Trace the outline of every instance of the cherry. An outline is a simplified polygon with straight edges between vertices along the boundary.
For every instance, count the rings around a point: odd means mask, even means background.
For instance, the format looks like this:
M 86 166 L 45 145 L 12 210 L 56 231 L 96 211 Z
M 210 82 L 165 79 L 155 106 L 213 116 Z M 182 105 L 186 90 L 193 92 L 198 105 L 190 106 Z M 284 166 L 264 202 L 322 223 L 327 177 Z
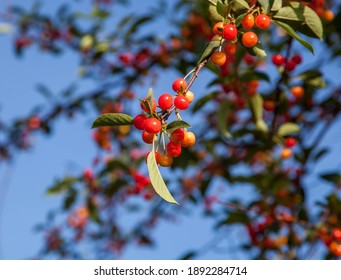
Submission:
M 154 140 L 155 134 L 147 132 L 148 131 L 143 131 L 142 134 L 142 138 L 144 142 L 148 144 L 152 144 Z
M 196 138 L 194 133 L 192 132 L 187 131 L 185 134 L 183 139 L 181 143 L 181 146 L 186 147 L 190 147 L 194 145 L 196 141 Z
M 255 22 L 256 26 L 260 28 L 261 29 L 267 29 L 269 27 L 271 22 L 270 23 L 270 18 L 265 14 L 260 14 L 255 18 Z
M 173 98 L 171 94 L 167 93 L 163 94 L 159 97 L 158 102 L 159 107 L 163 110 L 167 110 L 172 107 L 173 103 Z
M 230 55 L 230 56 L 235 54 L 236 53 L 237 45 L 234 43 L 230 42 L 226 42 L 223 49 L 226 55 Z
M 136 128 L 140 130 L 144 130 L 144 126 L 145 122 L 147 119 L 147 117 L 143 114 L 139 114 L 141 115 L 138 115 L 134 118 L 133 123 L 133 124 Z
M 154 153 L 156 162 L 158 163 L 159 160 L 161 155 L 156 150 Z M 145 185 L 149 185 L 150 183 L 148 178 L 142 177 L 141 176 L 141 181 L 144 182 Z M 148 157 L 151 152 L 149 152 L 145 157 L 145 161 L 147 164 L 147 161 Z
M 223 30 L 223 35 L 224 39 L 228 40 L 232 40 L 236 39 L 238 31 L 237 30 L 237 29 L 234 24 L 229 24 L 225 26 Z
M 242 42 L 244 46 L 250 48 L 256 45 L 258 41 L 258 36 L 253 32 L 250 31 L 245 33 L 244 34 L 242 37 Z
M 297 98 L 302 98 L 304 94 L 304 88 L 301 86 L 295 86 L 291 88 L 291 94 L 295 96 Z
M 186 110 L 189 106 L 190 102 L 189 101 L 185 96 L 179 95 L 175 98 L 174 102 L 174 106 L 178 109 L 181 110 Z
M 291 149 L 287 148 L 284 148 L 281 152 L 281 157 L 282 159 L 286 159 L 291 157 L 292 153 Z
M 173 90 L 178 93 L 181 92 L 183 92 L 187 85 L 186 79 L 185 81 L 183 78 L 179 78 L 175 80 L 172 85 Z
M 179 143 L 179 144 L 183 141 L 185 136 L 185 132 L 180 128 L 179 128 L 175 130 L 171 133 L 170 137 L 171 141 L 175 143 Z
M 167 154 L 163 154 L 161 155 L 160 156 L 158 162 L 159 165 L 163 167 L 167 167 L 171 166 L 173 162 L 173 158 L 169 155 Z
M 156 107 L 156 103 L 155 100 L 152 100 L 151 109 L 153 113 L 155 111 L 157 106 Z M 140 104 L 141 109 L 146 112 L 149 113 L 151 112 L 146 108 L 142 102 Z M 146 98 L 142 99 L 145 101 L 148 99 Z
M 301 55 L 297 54 L 295 55 L 291 58 L 291 62 L 292 61 L 296 64 L 300 64 L 302 62 L 302 58 Z
M 291 148 L 295 146 L 297 142 L 295 138 L 290 137 L 285 140 L 284 144 L 287 148 Z
M 218 51 L 214 52 L 211 56 L 211 59 L 212 63 L 213 63 L 218 66 L 221 66 L 225 64 L 226 60 L 226 55 L 225 53 L 220 51 Z
M 296 63 L 291 60 L 287 61 L 285 63 L 285 70 L 289 72 L 293 71 L 293 69 L 294 71 L 296 67 Z
M 254 17 L 252 14 L 249 14 L 245 16 L 241 23 L 244 29 L 249 29 L 253 28 L 255 22 Z
M 144 128 L 146 132 L 152 133 L 155 134 L 160 132 L 162 127 L 160 120 L 159 120 L 156 118 L 150 118 L 145 121 L 145 123 Z
M 279 54 L 275 54 L 274 56 L 273 54 L 272 60 L 273 64 L 277 66 L 279 66 L 283 65 L 285 61 L 285 57 Z
M 190 103 L 194 100 L 194 93 L 193 92 L 188 90 L 185 94 L 185 96 L 188 100 Z
M 220 22 L 216 23 L 213 27 L 213 33 L 216 35 L 221 35 L 223 34 L 224 24 L 223 22 Z
M 181 152 L 181 145 L 173 142 L 171 141 L 167 144 L 166 149 L 168 154 L 172 157 L 176 157 L 180 156 Z

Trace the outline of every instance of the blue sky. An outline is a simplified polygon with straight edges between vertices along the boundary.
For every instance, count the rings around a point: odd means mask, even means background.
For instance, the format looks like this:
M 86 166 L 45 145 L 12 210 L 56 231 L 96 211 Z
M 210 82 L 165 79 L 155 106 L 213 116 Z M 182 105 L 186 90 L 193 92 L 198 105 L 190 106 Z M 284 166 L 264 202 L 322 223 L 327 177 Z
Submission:
M 47 186 L 51 184 L 53 180 L 70 172 L 79 173 L 82 169 L 90 164 L 95 151 L 95 147 L 90 138 L 91 132 L 89 128 L 94 116 L 78 117 L 71 122 L 65 119 L 60 119 L 55 127 L 53 137 L 38 136 L 34 138 L 35 146 L 31 151 L 18 154 L 10 164 L 0 166 L 0 259 L 23 259 L 32 257 L 41 247 L 41 237 L 33 231 L 33 226 L 45 220 L 47 211 L 58 206 L 59 202 L 58 198 L 49 197 L 44 194 Z M 8 122 L 18 115 L 23 116 L 29 113 L 32 105 L 44 104 L 45 100 L 34 88 L 37 83 L 42 82 L 55 92 L 61 91 L 69 84 L 77 80 L 78 57 L 68 52 L 57 58 L 39 52 L 36 48 L 32 48 L 20 59 L 16 59 L 13 52 L 11 35 L 0 35 L 0 118 Z M 212 223 L 200 217 L 201 209 L 195 211 L 194 216 L 180 218 L 178 223 L 172 224 L 163 224 L 156 229 L 154 236 L 157 236 L 158 246 L 153 250 L 129 248 L 122 258 L 129 259 L 174 259 L 184 252 L 186 248 L 196 247 L 208 241 L 212 233 L 211 228 Z M 315 169 L 318 173 L 327 170 L 331 166 L 337 166 L 340 170 L 340 159 L 339 154 L 341 150 L 340 133 L 340 119 L 328 133 L 324 143 L 332 148 L 333 152 L 323 159 Z M 309 188 L 308 193 L 311 201 L 328 191 L 330 187 L 318 188 L 319 184 L 314 176 L 309 176 L 307 180 Z M 227 257 L 234 258 L 243 258 L 243 254 L 232 251 L 227 255 L 210 252 L 202 258 L 223 259 Z M 335 62 L 327 70 L 330 79 L 338 79 L 340 65 Z M 176 73 L 167 73 L 162 75 L 159 85 L 166 84 L 176 77 Z M 58 5 L 58 1 L 42 1 L 46 10 L 53 11 Z M 205 85 L 205 78 L 195 84 L 193 90 L 198 90 Z M 141 1 L 133 2 L 132 9 L 142 9 Z M 315 59 L 309 54 L 305 54 L 304 61 L 311 61 Z M 231 240 L 237 239 L 238 230 L 231 233 Z M 86 8 L 84 1 L 77 4 L 82 8 Z M 322 50 L 318 49 L 316 57 L 322 55 Z M 34 1 L 24 1 L 26 6 Z M 4 3 L 0 3 L 0 12 L 3 8 Z M 156 90 L 165 91 L 159 86 Z M 235 243 L 226 245 L 233 247 Z M 17 0 L 11 3 L 21 3 Z

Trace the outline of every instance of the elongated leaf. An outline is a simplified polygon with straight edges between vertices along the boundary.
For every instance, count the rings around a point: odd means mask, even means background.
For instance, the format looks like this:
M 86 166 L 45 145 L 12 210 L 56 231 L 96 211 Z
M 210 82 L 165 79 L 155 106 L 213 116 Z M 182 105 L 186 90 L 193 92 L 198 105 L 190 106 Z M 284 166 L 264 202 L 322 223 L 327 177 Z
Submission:
M 217 1 L 217 6 L 216 6 L 218 14 L 219 14 L 223 17 L 226 17 L 227 15 L 228 10 L 228 6 L 224 4 L 220 1 Z
M 96 128 L 106 126 L 115 126 L 128 125 L 132 125 L 133 123 L 133 118 L 130 116 L 126 114 L 118 113 L 106 113 L 108 114 L 103 114 L 97 118 L 94 122 L 92 126 L 92 128 Z
M 261 43 L 259 42 L 257 42 L 257 43 L 254 47 L 250 48 L 245 48 L 249 54 L 250 53 L 252 55 L 256 56 L 265 57 L 267 55 L 266 52 L 263 47 Z
M 263 109 L 263 98 L 258 94 L 255 95 L 249 98 L 249 103 L 255 122 L 258 120 L 262 119 Z
M 206 47 L 203 53 L 197 63 L 197 65 L 198 65 L 205 60 L 210 57 L 213 52 L 219 47 L 221 42 L 219 41 L 211 41 Z
M 309 43 L 300 37 L 291 26 L 283 22 L 276 20 L 272 20 L 274 23 L 280 27 L 285 31 L 292 37 L 294 38 L 310 51 L 313 55 L 314 54 L 314 50 L 310 43 Z
M 331 183 L 336 184 L 340 184 L 341 180 L 341 175 L 339 173 L 333 172 L 331 173 L 326 173 L 320 174 L 320 178 Z
M 258 2 L 264 9 L 267 14 L 270 10 L 271 6 L 271 1 L 267 0 L 258 0 Z
M 255 124 L 256 128 L 256 130 L 260 131 L 265 133 L 268 132 L 269 129 L 267 125 L 263 119 L 258 119 Z
M 289 122 L 287 123 L 285 123 L 280 126 L 279 127 L 277 133 L 280 136 L 286 136 L 297 133 L 300 131 L 300 127 L 297 124 Z
M 209 17 L 214 21 L 218 22 L 219 21 L 223 21 L 224 19 L 217 11 L 216 5 L 209 5 L 208 10 Z
M 273 3 L 271 7 L 271 11 L 276 11 L 280 9 L 283 5 L 283 1 L 281 0 L 274 0 L 270 1 L 273 2 Z
M 168 124 L 166 128 L 167 133 L 170 133 L 179 128 L 187 128 L 191 127 L 191 125 L 184 121 L 180 120 L 175 120 L 177 121 L 174 121 Z
M 281 8 L 273 15 L 274 20 L 275 19 L 282 19 L 296 21 L 304 21 L 304 17 L 302 11 L 298 9 L 293 9 L 295 8 L 288 6 L 286 6 Z
M 234 0 L 232 6 L 232 10 L 236 11 L 249 9 L 250 7 L 248 3 L 244 0 Z
M 260 80 L 268 82 L 270 82 L 270 78 L 269 77 L 266 73 L 258 71 L 247 71 L 240 76 L 240 80 L 243 81 L 247 81 Z
M 153 187 L 157 194 L 166 201 L 171 203 L 178 204 L 170 193 L 161 175 L 155 159 L 154 145 L 153 144 L 153 149 L 149 154 L 147 158 L 147 164 L 149 175 L 150 180 Z
M 306 24 L 309 28 L 316 36 L 318 38 L 322 41 L 323 35 L 323 26 L 320 18 L 316 13 L 316 12 L 309 7 L 301 4 L 298 2 L 290 2 L 290 5 L 297 10 L 300 10 L 303 15 L 304 20 Z
M 195 112 L 196 112 L 202 108 L 207 102 L 216 98 L 220 92 L 216 92 L 218 91 L 207 94 L 198 100 L 196 102 L 193 107 L 192 111 Z
M 231 138 L 231 135 L 229 131 L 228 132 L 227 114 L 230 108 L 230 104 L 229 104 L 228 100 L 224 100 L 222 104 L 220 106 L 218 110 L 218 126 L 220 130 L 221 133 L 227 138 Z

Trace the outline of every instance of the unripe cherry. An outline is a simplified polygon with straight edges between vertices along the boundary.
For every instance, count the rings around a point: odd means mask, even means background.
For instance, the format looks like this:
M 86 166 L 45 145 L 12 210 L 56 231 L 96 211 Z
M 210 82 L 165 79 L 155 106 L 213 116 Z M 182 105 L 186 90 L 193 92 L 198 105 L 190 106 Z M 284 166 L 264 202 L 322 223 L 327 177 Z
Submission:
M 188 100 L 190 103 L 194 100 L 194 93 L 192 91 L 188 90 L 185 94 L 185 96 Z

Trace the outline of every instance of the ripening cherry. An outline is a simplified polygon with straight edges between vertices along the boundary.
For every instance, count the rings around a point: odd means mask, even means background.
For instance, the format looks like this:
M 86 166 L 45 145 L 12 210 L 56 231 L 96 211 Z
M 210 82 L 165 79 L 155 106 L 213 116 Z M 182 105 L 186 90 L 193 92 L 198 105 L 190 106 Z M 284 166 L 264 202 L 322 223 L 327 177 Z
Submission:
M 159 152 L 155 151 L 154 153 L 156 162 L 158 163 L 159 160 L 161 155 L 160 154 Z M 149 152 L 145 157 L 145 161 L 147 164 L 147 161 L 148 157 L 151 152 Z M 147 180 L 146 183 L 148 182 Z
M 249 32 L 244 33 L 242 37 L 242 42 L 245 47 L 250 48 L 256 45 L 258 41 L 258 36 L 253 32 L 249 31 Z
M 147 121 L 147 116 L 143 115 L 145 114 L 142 114 L 138 115 L 134 118 L 133 123 L 133 124 L 136 128 L 140 130 L 144 130 L 144 126 L 146 119 Z
M 286 159 L 291 157 L 292 153 L 291 149 L 287 148 L 284 148 L 281 152 L 281 157 L 282 159 Z
M 285 140 L 284 144 L 287 148 L 291 148 L 295 146 L 297 142 L 295 138 L 290 137 Z
M 220 51 L 217 51 L 213 53 L 210 58 L 212 62 L 213 63 L 218 66 L 221 66 L 225 64 L 226 60 L 226 55 L 225 53 Z
M 194 145 L 196 141 L 196 138 L 194 133 L 192 132 L 186 131 L 188 132 L 185 132 L 184 138 L 182 142 L 181 141 L 181 146 L 186 147 L 190 147 Z
M 152 144 L 154 140 L 155 136 L 155 134 L 147 132 L 148 131 L 143 131 L 142 134 L 142 139 L 145 143 L 150 144 Z
M 152 100 L 151 109 L 153 112 L 156 111 L 156 107 L 157 107 L 155 100 L 154 99 Z M 142 102 L 140 104 L 141 109 L 146 112 L 149 113 L 150 113 L 148 109 L 146 108 Z M 145 101 L 148 99 L 146 98 L 142 99 Z
M 341 241 L 341 229 L 339 228 L 333 228 L 332 230 L 332 234 L 335 239 L 339 241 Z
M 213 27 L 213 33 L 216 35 L 221 35 L 223 34 L 224 24 L 223 22 L 220 22 L 216 23 Z
M 224 39 L 228 40 L 232 40 L 236 39 L 238 32 L 236 26 L 233 24 L 229 24 L 225 26 L 223 30 L 223 35 Z
M 265 14 L 260 14 L 255 18 L 255 22 L 256 26 L 260 28 L 261 29 L 267 29 L 269 27 L 271 22 L 270 23 L 270 18 Z
M 174 106 L 178 109 L 181 110 L 186 110 L 189 106 L 190 102 L 189 101 L 185 96 L 179 95 L 175 98 L 174 102 Z
M 173 142 L 171 141 L 167 144 L 166 149 L 168 154 L 172 157 L 176 157 L 180 156 L 181 152 L 181 145 Z
M 295 96 L 297 98 L 302 98 L 304 94 L 304 88 L 301 86 L 295 86 L 291 88 L 291 94 Z
M 144 130 L 147 132 L 151 133 L 156 134 L 160 132 L 162 127 L 160 120 L 159 120 L 156 118 L 150 118 L 145 121 Z
M 173 98 L 171 94 L 167 93 L 163 94 L 159 97 L 158 102 L 159 107 L 163 110 L 167 110 L 172 107 L 173 103 Z
M 272 61 L 274 65 L 279 66 L 283 65 L 285 61 L 285 57 L 279 54 L 276 54 L 272 56 Z
M 188 90 L 185 94 L 185 96 L 188 100 L 190 103 L 194 100 L 194 93 L 192 91 Z
M 225 53 L 225 54 L 230 56 L 235 54 L 236 52 L 237 47 L 236 43 L 228 42 L 227 41 L 224 45 L 223 49 Z
M 180 144 L 184 139 L 185 135 L 185 132 L 180 128 L 179 128 L 175 130 L 171 133 L 170 138 L 172 142 Z
M 187 84 L 186 80 L 182 78 L 179 78 L 175 80 L 172 85 L 173 90 L 178 93 L 181 92 L 183 92 L 187 86 Z
M 160 156 L 158 162 L 159 165 L 163 167 L 167 167 L 171 166 L 173 162 L 173 158 L 169 155 L 167 154 L 163 154 L 161 155 Z
M 253 28 L 255 22 L 254 17 L 252 14 L 249 14 L 245 16 L 241 23 L 244 29 L 249 29 Z

